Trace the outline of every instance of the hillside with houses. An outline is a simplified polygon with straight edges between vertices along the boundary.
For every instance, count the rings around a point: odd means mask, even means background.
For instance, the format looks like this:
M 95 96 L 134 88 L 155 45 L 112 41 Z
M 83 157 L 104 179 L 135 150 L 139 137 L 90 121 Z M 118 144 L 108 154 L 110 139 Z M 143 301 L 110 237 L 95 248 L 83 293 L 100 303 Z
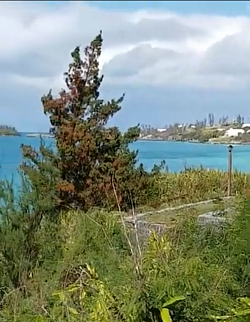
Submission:
M 20 135 L 15 128 L 16 127 L 5 125 L 0 125 L 0 136 L 18 136 Z
M 196 143 L 226 144 L 250 144 L 250 123 L 244 122 L 244 117 L 238 115 L 236 119 L 229 121 L 228 117 L 221 117 L 216 124 L 213 114 L 209 114 L 208 121 L 205 117 L 202 121 L 197 121 L 192 124 L 182 124 L 178 123 L 160 128 L 155 128 L 148 125 L 142 125 L 141 128 L 140 140 L 156 140 L 179 141 L 186 141 Z

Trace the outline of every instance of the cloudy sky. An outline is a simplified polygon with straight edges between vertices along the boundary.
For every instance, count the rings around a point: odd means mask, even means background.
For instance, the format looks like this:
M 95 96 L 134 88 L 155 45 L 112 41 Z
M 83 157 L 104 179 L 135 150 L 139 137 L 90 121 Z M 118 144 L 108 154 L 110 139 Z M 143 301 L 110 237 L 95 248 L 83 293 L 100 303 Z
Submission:
M 76 45 L 81 45 L 83 49 L 102 29 L 104 40 L 103 52 L 100 63 L 105 77 L 101 92 L 106 100 L 126 93 L 122 111 L 111 121 L 123 129 L 129 126 L 142 123 L 160 127 L 173 122 L 191 122 L 204 117 L 211 111 L 218 118 L 223 115 L 234 116 L 240 112 L 247 119 L 250 115 L 250 5 L 248 1 L 203 2 L 145 1 L 103 1 L 90 2 L 86 1 L 44 2 L 0 2 L 0 75 L 1 79 L 0 102 L 0 123 L 13 125 L 20 131 L 47 131 L 49 124 L 47 119 L 43 114 L 40 99 L 52 87 L 54 95 L 64 86 L 63 75 L 70 61 L 70 53 Z

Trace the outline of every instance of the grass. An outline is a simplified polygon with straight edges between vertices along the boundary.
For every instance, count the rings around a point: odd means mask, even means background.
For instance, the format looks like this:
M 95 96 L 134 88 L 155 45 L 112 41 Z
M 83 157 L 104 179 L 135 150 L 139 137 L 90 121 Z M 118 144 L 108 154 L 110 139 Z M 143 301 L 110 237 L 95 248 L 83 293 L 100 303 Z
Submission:
M 163 303 L 176 296 L 183 296 L 186 300 L 171 312 L 173 322 L 195 322 L 209 321 L 208 316 L 215 315 L 224 315 L 237 305 L 237 297 L 245 296 L 248 279 L 246 263 L 249 230 L 245 232 L 245 219 L 250 207 L 243 211 L 243 222 L 233 223 L 231 227 L 225 227 L 222 234 L 207 230 L 201 230 L 197 223 L 197 216 L 205 212 L 230 208 L 236 208 L 237 214 L 241 201 L 240 197 L 227 200 L 218 197 L 227 193 L 222 189 L 226 183 L 226 176 L 223 172 L 199 169 L 186 171 L 178 174 L 164 173 L 157 183 L 161 184 L 162 194 L 160 200 L 162 204 L 156 209 L 178 205 L 217 197 L 216 201 L 174 210 L 166 210 L 159 213 L 155 210 L 141 219 L 156 223 L 163 223 L 174 229 L 162 236 L 153 233 L 144 247 L 130 246 L 125 230 L 120 223 L 120 217 L 112 213 L 97 209 L 89 212 L 73 211 L 62 213 L 56 222 L 44 220 L 39 228 L 33 236 L 34 242 L 30 244 L 39 256 L 22 288 L 18 287 L 14 288 L 9 281 L 14 276 L 25 273 L 26 265 L 30 265 L 29 259 L 23 237 L 23 224 L 16 231 L 12 229 L 18 225 L 7 226 L 0 233 L 0 290 L 2 290 L 0 320 L 4 322 L 27 322 L 31 321 L 50 322 L 72 322 L 76 321 L 105 322 L 125 322 L 163 321 L 153 317 L 154 312 L 159 312 Z M 235 195 L 243 194 L 249 187 L 248 176 L 236 172 L 233 178 Z M 189 194 L 180 200 L 174 198 L 170 201 L 169 196 L 182 193 L 186 190 Z M 15 254 L 13 258 L 5 255 L 11 253 Z M 136 273 L 138 266 L 140 274 Z
M 52 322 L 56 321 L 61 322 L 87 321 L 92 322 L 124 321 L 133 322 L 153 321 L 162 322 L 151 315 L 159 311 L 164 303 L 173 297 L 183 297 L 184 301 L 171 309 L 171 316 L 173 321 L 185 322 L 210 321 L 209 316 L 214 315 L 227 315 L 237 304 L 236 298 L 245 295 L 245 263 L 242 255 L 246 256 L 247 234 L 238 226 L 225 230 L 223 236 L 210 232 L 205 233 L 198 229 L 191 218 L 185 220 L 177 226 L 175 232 L 172 236 L 166 235 L 160 238 L 153 234 L 149 240 L 147 247 L 141 251 L 140 260 L 140 268 L 143 275 L 143 279 L 137 277 L 134 271 L 134 260 L 130 253 L 121 227 L 111 214 L 98 211 L 90 213 L 72 211 L 63 215 L 62 222 L 58 223 L 58 234 L 54 234 L 49 229 L 50 234 L 46 235 L 41 231 L 40 239 L 41 254 L 46 254 L 52 246 L 57 257 L 46 258 L 43 264 L 35 268 L 25 285 L 25 292 L 19 289 L 8 289 L 3 298 L 0 314 L 0 320 L 4 322 L 27 322 L 31 321 Z M 207 210 L 209 208 L 198 206 L 196 212 Z M 55 241 L 60 235 L 61 245 L 56 246 Z M 63 249 L 59 257 L 58 247 Z M 242 225 L 246 226 L 244 221 Z
M 249 230 L 244 232 L 246 226 L 245 222 L 223 228 L 223 235 L 209 230 L 201 230 L 197 222 L 197 216 L 205 212 L 236 207 L 238 215 L 238 204 L 250 185 L 249 176 L 238 172 L 233 174 L 233 190 L 236 197 L 231 200 L 221 199 L 227 192 L 227 176 L 225 172 L 201 169 L 188 169 L 180 173 L 165 173 L 155 178 L 159 188 L 158 195 L 159 203 L 153 206 L 149 204 L 146 208 L 151 212 L 141 219 L 150 222 L 165 224 L 171 229 L 160 236 L 153 232 L 144 247 L 140 247 L 139 239 L 134 242 L 130 241 L 126 229 L 122 226 L 117 212 L 110 212 L 98 209 L 87 212 L 75 211 L 62 212 L 55 222 L 44 218 L 38 230 L 29 239 L 24 225 L 18 225 L 15 219 L 12 225 L 6 224 L 0 232 L 1 241 L 0 246 L 0 320 L 4 322 L 27 322 L 31 321 L 50 322 L 72 322 L 76 321 L 103 322 L 129 322 L 163 322 L 153 316 L 154 312 L 159 312 L 163 303 L 176 296 L 183 296 L 186 300 L 172 311 L 173 322 L 195 322 L 209 321 L 208 316 L 215 315 L 224 315 L 237 305 L 237 298 L 246 294 L 246 287 L 248 280 L 246 260 L 248 255 L 247 250 Z M 214 198 L 214 202 L 176 209 L 173 207 Z M 23 287 L 11 283 L 16 280 L 16 276 L 26 276 L 21 279 Z M 37 261 L 30 262 L 30 249 L 36 254 Z M 163 209 L 169 207 L 173 208 L 159 213 L 156 209 Z M 250 204 L 243 214 L 247 214 L 250 208 Z
M 221 198 L 227 196 L 228 176 L 227 172 L 216 170 L 209 170 L 201 167 L 197 169 L 186 169 L 179 173 L 164 173 L 157 177 L 156 178 L 156 182 L 159 189 L 159 195 L 156 203 L 151 203 L 148 208 L 148 210 L 162 208 L 162 206 L 172 206 L 196 202 L 205 200 Z M 235 170 L 232 175 L 232 192 L 234 196 L 240 196 L 245 194 L 250 188 L 250 174 L 245 174 Z
M 179 220 L 189 216 L 191 217 L 196 216 L 196 217 L 204 213 L 212 211 L 220 210 L 222 211 L 226 209 L 235 207 L 235 205 L 238 201 L 233 200 L 235 199 L 231 199 L 229 200 L 217 201 L 206 204 L 200 204 L 198 205 L 185 208 L 173 210 L 166 210 L 162 212 L 158 213 L 155 211 L 153 211 L 149 214 L 144 217 L 143 216 L 143 220 L 150 222 L 158 223 L 171 224 L 176 224 Z

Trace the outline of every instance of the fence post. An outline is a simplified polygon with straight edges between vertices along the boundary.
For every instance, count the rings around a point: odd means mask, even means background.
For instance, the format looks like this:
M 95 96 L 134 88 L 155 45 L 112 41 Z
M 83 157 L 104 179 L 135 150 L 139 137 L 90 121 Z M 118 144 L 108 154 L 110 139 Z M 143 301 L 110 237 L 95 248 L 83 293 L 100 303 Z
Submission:
M 229 198 L 232 194 L 232 153 L 233 147 L 234 146 L 230 145 L 228 147 L 228 196 Z

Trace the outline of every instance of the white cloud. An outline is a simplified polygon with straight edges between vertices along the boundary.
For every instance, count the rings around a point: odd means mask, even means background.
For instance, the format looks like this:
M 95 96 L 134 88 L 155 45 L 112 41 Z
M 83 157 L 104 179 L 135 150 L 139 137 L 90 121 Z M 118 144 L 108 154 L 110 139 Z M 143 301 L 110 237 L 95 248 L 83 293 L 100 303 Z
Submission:
M 231 17 L 196 15 L 180 15 L 170 12 L 159 12 L 141 11 L 132 13 L 124 12 L 110 12 L 88 6 L 81 3 L 69 2 L 55 9 L 44 3 L 34 3 L 30 6 L 25 3 L 0 2 L 0 37 L 1 41 L 0 62 L 1 72 L 11 73 L 14 81 L 44 89 L 48 82 L 54 84 L 65 69 L 70 58 L 69 53 L 78 43 L 84 46 L 102 29 L 104 33 L 104 50 L 101 59 L 101 66 L 105 65 L 108 83 L 116 82 L 142 84 L 153 84 L 157 86 L 166 86 L 170 84 L 184 84 L 194 86 L 225 87 L 225 82 L 221 85 L 221 80 L 226 80 L 227 86 L 243 85 L 247 83 L 246 69 L 243 67 L 249 62 L 245 54 L 244 60 L 239 58 L 241 51 L 250 51 L 250 42 L 249 19 L 245 17 Z M 114 71 L 115 65 L 118 71 L 131 69 L 136 60 L 144 61 L 131 77 L 122 75 L 122 79 L 109 77 L 109 68 Z M 158 59 L 158 53 L 160 49 L 165 49 L 166 56 L 162 50 L 162 57 Z M 171 50 L 172 56 L 168 57 Z M 245 78 L 241 78 L 243 72 Z
M 80 2 L 69 2 L 52 6 L 45 2 L 0 2 L 0 77 L 5 80 L 6 88 L 21 86 L 22 92 L 27 88 L 32 89 L 40 96 L 50 88 L 58 90 L 63 86 L 63 74 L 70 60 L 70 53 L 76 45 L 86 46 L 102 28 L 105 43 L 100 63 L 105 73 L 105 82 L 109 85 L 115 84 L 141 86 L 153 86 L 161 88 L 180 86 L 196 88 L 227 89 L 249 87 L 250 81 L 250 65 L 249 61 L 250 47 L 250 19 L 244 16 L 232 17 L 197 15 L 181 15 L 173 12 L 155 11 L 120 12 L 103 10 L 89 6 Z

